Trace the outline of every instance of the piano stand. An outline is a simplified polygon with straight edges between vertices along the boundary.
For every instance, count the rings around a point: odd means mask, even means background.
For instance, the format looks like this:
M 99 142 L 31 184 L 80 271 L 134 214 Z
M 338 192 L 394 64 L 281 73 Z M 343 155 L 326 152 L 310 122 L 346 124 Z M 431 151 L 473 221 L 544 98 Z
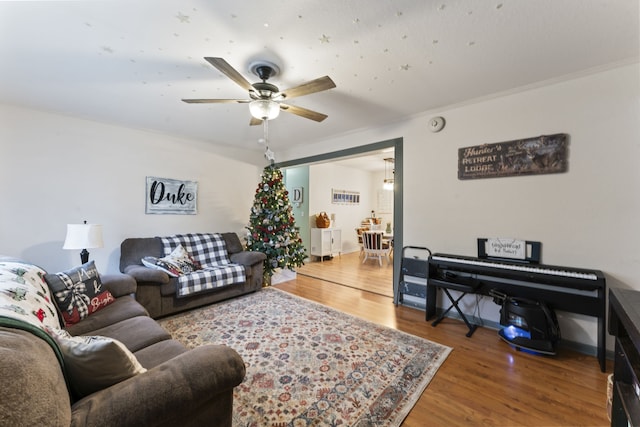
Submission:
M 468 338 L 476 328 L 465 317 L 458 306 L 460 299 L 454 300 L 448 291 L 454 290 L 463 293 L 471 293 L 489 296 L 496 292 L 510 296 L 545 302 L 552 309 L 590 316 L 597 318 L 597 356 L 602 372 L 606 370 L 606 281 L 602 271 L 538 264 L 526 264 L 497 260 L 436 253 L 429 257 L 428 264 L 426 298 L 426 321 L 436 317 L 437 290 L 443 290 L 469 328 Z M 432 323 L 436 326 L 450 310 L 450 307 Z
M 471 337 L 474 332 L 477 328 L 477 325 L 474 325 L 469 322 L 465 315 L 461 310 L 458 305 L 460 301 L 467 293 L 463 293 L 455 300 L 447 288 L 441 288 L 450 300 L 452 304 L 444 311 L 440 315 L 436 320 L 431 323 L 433 327 L 437 326 L 444 318 L 451 309 L 455 307 L 455 308 L 462 319 L 465 323 L 469 330 L 466 336 Z

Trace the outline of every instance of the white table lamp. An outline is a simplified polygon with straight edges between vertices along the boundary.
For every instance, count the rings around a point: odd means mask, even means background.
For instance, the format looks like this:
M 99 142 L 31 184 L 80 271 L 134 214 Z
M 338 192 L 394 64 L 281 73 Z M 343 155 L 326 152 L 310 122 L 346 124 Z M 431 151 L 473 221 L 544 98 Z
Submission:
M 94 224 L 87 224 L 85 220 L 83 224 L 67 224 L 67 232 L 63 247 L 63 249 L 82 249 L 80 254 L 82 264 L 88 263 L 89 253 L 86 248 L 103 248 L 102 225 Z

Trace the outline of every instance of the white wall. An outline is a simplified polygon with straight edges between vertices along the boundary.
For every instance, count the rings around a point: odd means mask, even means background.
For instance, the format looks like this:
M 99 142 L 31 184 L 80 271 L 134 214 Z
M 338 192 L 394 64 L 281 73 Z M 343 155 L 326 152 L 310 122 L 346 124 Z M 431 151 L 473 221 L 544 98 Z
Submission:
M 608 286 L 640 289 L 640 251 L 638 247 L 640 240 L 640 169 L 638 162 L 640 155 L 640 66 L 634 64 L 465 105 L 424 113 L 393 125 L 352 133 L 319 143 L 302 146 L 280 155 L 289 160 L 400 137 L 404 139 L 404 245 L 427 246 L 437 252 L 476 256 L 477 237 L 510 237 L 542 241 L 542 263 L 598 269 L 605 273 Z M 457 149 L 463 147 L 519 139 L 554 133 L 569 133 L 569 172 L 560 174 L 463 181 L 457 180 Z M 592 346 L 596 344 L 596 321 L 589 317 L 561 314 L 561 329 L 564 338 Z M 445 116 L 447 123 L 443 131 L 435 133 L 428 132 L 427 119 L 435 115 Z M 496 322 L 498 306 L 485 298 L 480 307 L 481 316 Z M 474 310 L 475 298 L 467 298 L 467 312 Z
M 396 124 L 352 133 L 278 154 L 284 161 L 400 137 L 404 140 L 404 245 L 428 246 L 434 251 L 475 256 L 476 237 L 512 237 L 542 241 L 543 263 L 604 270 L 609 287 L 640 289 L 639 268 L 640 168 L 636 167 L 640 152 L 640 66 L 635 64 L 483 101 L 423 113 Z M 196 231 L 244 231 L 263 163 L 259 153 L 241 152 L 201 142 L 0 105 L 0 254 L 22 257 L 55 272 L 78 264 L 78 253 L 61 249 L 67 223 L 86 221 L 104 224 L 105 248 L 90 250 L 101 272 L 117 272 L 120 243 L 124 238 Z M 561 174 L 465 181 L 457 180 L 457 149 L 463 147 L 562 132 L 570 135 L 569 172 Z M 144 214 L 144 176 L 194 180 L 199 182 L 198 216 L 157 216 Z M 320 180 L 310 177 L 311 182 L 324 182 L 328 191 L 311 188 L 309 194 L 322 199 L 310 205 L 310 214 L 324 210 L 337 215 L 337 225 L 348 230 L 351 211 L 340 211 L 330 203 L 330 188 L 344 188 L 345 178 L 332 171 Z M 573 315 L 561 315 L 562 337 L 589 345 L 596 345 L 595 320 Z M 428 132 L 427 120 L 437 114 L 447 118 L 445 130 L 436 134 Z M 479 313 L 488 320 L 497 321 L 497 306 L 486 299 Z M 356 217 L 368 216 L 371 207 L 364 201 Z M 466 300 L 471 311 L 473 298 Z
M 326 164 L 311 165 L 309 169 L 309 219 L 315 222 L 315 215 L 323 211 L 330 215 L 334 213 L 336 219 L 334 228 L 340 228 L 342 232 L 342 249 L 343 253 L 355 252 L 360 250 L 355 229 L 360 226 L 362 220 L 371 215 L 371 210 L 375 209 L 376 201 L 372 187 L 373 173 L 328 163 Z M 353 205 L 331 204 L 331 189 L 360 192 L 360 205 Z M 314 222 L 311 227 L 316 227 Z
M 117 273 L 120 254 L 120 243 L 127 237 L 146 237 L 187 232 L 237 232 L 243 235 L 262 168 L 260 154 L 237 151 L 197 141 L 192 141 L 144 131 L 128 129 L 74 118 L 0 105 L 0 254 L 19 257 L 35 263 L 50 271 L 60 271 L 80 264 L 79 251 L 67 251 L 62 249 L 67 223 L 103 223 L 105 248 L 89 250 L 100 272 Z M 198 215 L 145 215 L 145 180 L 147 176 L 198 181 Z

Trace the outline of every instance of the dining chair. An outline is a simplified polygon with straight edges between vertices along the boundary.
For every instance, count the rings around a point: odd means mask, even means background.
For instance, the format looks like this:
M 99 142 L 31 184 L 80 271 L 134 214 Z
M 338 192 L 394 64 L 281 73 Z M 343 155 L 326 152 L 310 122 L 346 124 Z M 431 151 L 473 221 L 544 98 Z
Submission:
M 361 228 L 356 228 L 358 243 L 360 250 L 359 257 L 362 258 L 364 254 L 363 240 L 362 233 L 367 230 L 366 229 L 359 227 Z
M 388 242 L 383 239 L 383 231 L 365 231 L 362 233 L 362 237 L 364 256 L 363 263 L 369 258 L 377 258 L 380 266 L 382 266 L 382 258 L 385 257 L 388 265 L 390 261 L 390 257 L 391 247 Z

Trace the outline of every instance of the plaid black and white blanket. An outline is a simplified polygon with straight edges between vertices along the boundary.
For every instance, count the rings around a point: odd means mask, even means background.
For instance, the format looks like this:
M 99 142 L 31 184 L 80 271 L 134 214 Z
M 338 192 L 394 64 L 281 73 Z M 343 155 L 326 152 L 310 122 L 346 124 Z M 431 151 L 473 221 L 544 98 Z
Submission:
M 185 297 L 200 292 L 246 281 L 246 275 L 244 266 L 232 263 L 229 258 L 224 238 L 220 234 L 206 233 L 190 233 L 164 237 L 160 237 L 163 243 L 165 256 L 169 255 L 174 249 L 180 245 L 201 265 L 202 269 L 178 277 L 177 297 Z

